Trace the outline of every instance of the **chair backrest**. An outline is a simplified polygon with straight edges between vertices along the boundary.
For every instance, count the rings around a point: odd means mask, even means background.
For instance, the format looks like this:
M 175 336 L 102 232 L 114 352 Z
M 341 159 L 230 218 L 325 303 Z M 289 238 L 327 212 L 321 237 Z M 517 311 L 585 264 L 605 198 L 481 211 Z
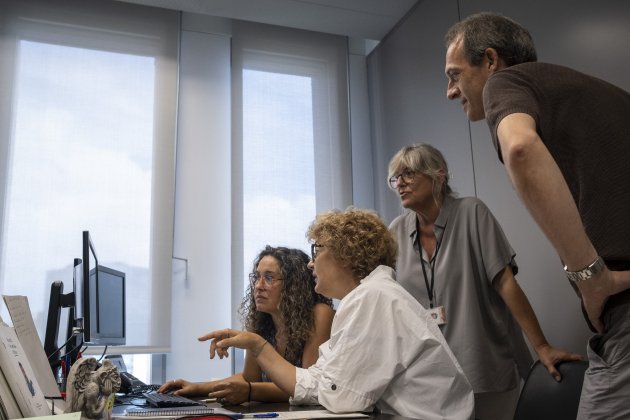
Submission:
M 585 371 L 589 363 L 585 361 L 563 362 L 556 366 L 563 379 L 557 383 L 549 373 L 546 368 L 540 361 L 536 361 L 531 369 L 521 392 L 515 412 L 514 420 L 576 420 L 578 408 Z

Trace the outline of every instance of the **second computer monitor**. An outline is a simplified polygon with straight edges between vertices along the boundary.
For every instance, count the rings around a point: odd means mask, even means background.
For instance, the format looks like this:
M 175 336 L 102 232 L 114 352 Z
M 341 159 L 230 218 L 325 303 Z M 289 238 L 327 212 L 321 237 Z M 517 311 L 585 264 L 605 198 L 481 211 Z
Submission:
M 126 332 L 125 283 L 126 277 L 124 273 L 98 264 L 98 259 L 89 232 L 84 230 L 83 234 L 82 289 L 83 301 L 83 339 L 85 344 L 98 345 L 124 345 L 126 341 Z

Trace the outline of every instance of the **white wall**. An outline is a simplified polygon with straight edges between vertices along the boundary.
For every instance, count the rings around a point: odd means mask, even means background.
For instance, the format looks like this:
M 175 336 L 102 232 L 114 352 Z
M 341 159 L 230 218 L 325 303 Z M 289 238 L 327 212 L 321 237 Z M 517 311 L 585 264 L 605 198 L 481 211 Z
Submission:
M 372 114 L 373 152 L 375 156 L 376 188 L 375 195 L 376 207 L 383 217 L 389 221 L 402 212 L 398 197 L 388 187 L 386 182 L 387 164 L 395 152 L 405 145 L 421 142 L 437 144 L 448 162 L 453 179 L 453 187 L 463 195 L 474 195 L 474 183 L 468 125 L 458 110 L 453 108 L 446 99 L 442 40 L 444 32 L 457 17 L 457 8 L 454 1 L 433 1 L 422 2 L 407 19 L 383 40 L 368 58 L 369 85 Z
M 444 153 L 454 177 L 453 186 L 463 196 L 475 194 L 487 204 L 501 223 L 516 252 L 520 270 L 518 279 L 529 298 L 549 339 L 553 344 L 584 354 L 586 341 L 590 334 L 581 315 L 578 301 L 567 282 L 557 255 L 518 199 L 491 144 L 489 132 L 485 122 L 469 124 L 458 102 L 449 103 L 446 98 L 446 79 L 443 73 L 445 51 L 442 39 L 448 28 L 461 17 L 484 10 L 496 11 L 516 19 L 530 30 L 537 46 L 540 60 L 566 65 L 602 78 L 630 90 L 627 74 L 630 61 L 630 3 L 611 0 L 594 2 L 583 0 L 508 2 L 496 0 L 447 1 L 441 0 L 424 0 L 413 12 L 368 58 L 374 118 L 375 163 L 383 173 L 391 156 L 403 145 L 418 141 L 431 142 Z M 377 208 L 388 221 L 401 212 L 396 197 L 387 191 L 385 183 L 377 183 Z
M 348 74 L 349 87 L 350 127 L 352 150 L 352 171 L 353 205 L 360 208 L 374 208 L 374 185 L 376 181 L 373 169 L 374 165 L 371 144 L 371 134 L 368 91 L 368 83 L 365 40 L 350 39 L 349 45 Z

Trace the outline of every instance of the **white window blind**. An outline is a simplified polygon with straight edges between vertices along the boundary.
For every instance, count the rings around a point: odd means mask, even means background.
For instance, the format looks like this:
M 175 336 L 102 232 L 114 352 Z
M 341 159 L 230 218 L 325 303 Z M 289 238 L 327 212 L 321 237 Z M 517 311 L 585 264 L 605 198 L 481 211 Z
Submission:
M 64 282 L 66 293 L 72 289 L 72 259 L 81 257 L 81 232 L 89 229 L 101 264 L 125 272 L 127 276 L 127 345 L 135 349 L 117 350 L 146 352 L 168 348 L 170 337 L 170 293 L 173 217 L 178 13 L 114 2 L 50 0 L 42 1 L 20 0 L 0 2 L 0 174 L 1 231 L 0 282 L 2 293 L 27 295 L 41 337 L 45 328 L 50 284 L 57 279 Z
M 237 278 L 245 279 L 254 258 L 265 245 L 296 247 L 308 252 L 305 231 L 317 213 L 334 208 L 345 208 L 352 202 L 351 183 L 351 154 L 349 137 L 347 71 L 347 41 L 344 37 L 253 23 L 235 21 L 233 27 L 233 151 L 234 208 L 243 210 L 235 215 L 233 235 L 236 245 L 233 249 L 238 263 L 232 266 Z M 240 303 L 244 282 L 233 305 Z

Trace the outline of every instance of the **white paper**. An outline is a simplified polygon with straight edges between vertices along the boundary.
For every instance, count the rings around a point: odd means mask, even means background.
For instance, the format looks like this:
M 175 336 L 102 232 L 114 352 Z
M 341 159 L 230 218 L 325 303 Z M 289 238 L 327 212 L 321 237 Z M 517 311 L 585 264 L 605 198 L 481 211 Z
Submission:
M 362 413 L 358 412 L 346 413 L 334 413 L 327 410 L 305 410 L 301 411 L 296 411 L 278 412 L 278 417 L 275 417 L 276 420 L 281 419 L 315 419 L 332 418 L 330 419 L 339 418 L 368 418 L 369 415 Z M 250 416 L 257 413 L 248 413 L 245 417 Z
M 51 414 L 49 407 L 24 350 L 15 332 L 14 328 L 4 325 L 0 325 L 0 367 L 24 417 L 46 416 Z
M 20 343 L 33 370 L 37 381 L 42 391 L 46 397 L 60 397 L 61 395 L 43 347 L 37 332 L 26 296 L 11 296 L 3 295 L 4 300 L 12 320 L 13 326 Z M 62 410 L 65 408 L 62 400 L 57 400 L 54 404 Z
M 73 413 L 61 414 L 49 416 L 43 416 L 33 417 L 30 419 L 45 420 L 80 420 L 81 418 L 81 412 L 75 412 Z

